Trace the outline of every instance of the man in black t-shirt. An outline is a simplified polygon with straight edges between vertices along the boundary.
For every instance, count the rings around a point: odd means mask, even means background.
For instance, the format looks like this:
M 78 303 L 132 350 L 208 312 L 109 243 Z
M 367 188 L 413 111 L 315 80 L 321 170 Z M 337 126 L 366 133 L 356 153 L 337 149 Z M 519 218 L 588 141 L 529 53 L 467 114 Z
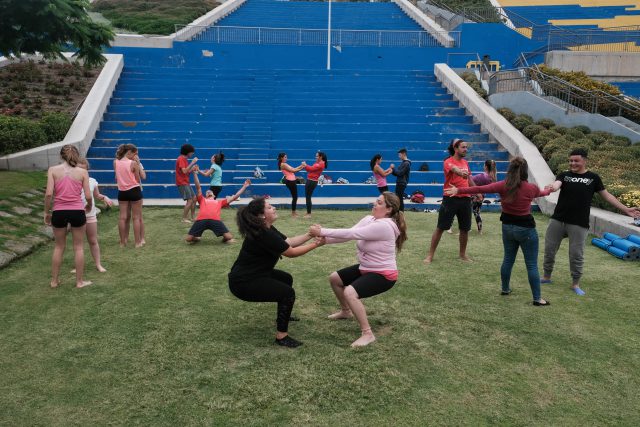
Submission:
M 544 273 L 541 283 L 551 283 L 551 276 L 555 261 L 555 256 L 564 237 L 569 237 L 569 252 L 570 270 L 572 277 L 572 289 L 578 296 L 586 293 L 578 286 L 582 275 L 585 241 L 589 228 L 589 220 L 592 197 L 596 193 L 600 194 L 603 199 L 624 213 L 632 217 L 640 217 L 640 209 L 627 207 L 620 202 L 606 190 L 600 177 L 586 168 L 587 158 L 587 152 L 583 149 L 574 149 L 569 156 L 569 171 L 562 172 L 556 177 L 556 181 L 549 186 L 555 191 L 561 189 L 557 204 L 547 229 L 545 238 Z

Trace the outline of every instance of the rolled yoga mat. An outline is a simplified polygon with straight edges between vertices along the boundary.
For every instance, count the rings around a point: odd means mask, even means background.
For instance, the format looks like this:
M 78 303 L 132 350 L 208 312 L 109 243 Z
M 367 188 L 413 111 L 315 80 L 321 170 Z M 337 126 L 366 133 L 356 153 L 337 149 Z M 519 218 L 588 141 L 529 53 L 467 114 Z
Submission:
M 622 239 L 622 237 L 612 233 L 604 233 L 603 238 L 612 242 L 619 239 Z
M 639 235 L 635 235 L 631 234 L 627 236 L 626 239 L 627 240 L 637 244 L 640 245 L 640 237 Z
M 628 253 L 623 250 L 616 247 L 611 246 L 607 248 L 607 251 L 614 256 L 620 259 L 625 260 L 631 260 L 632 256 Z
M 627 252 L 631 255 L 634 255 L 640 252 L 640 245 L 634 243 L 628 240 L 624 239 L 619 239 L 612 242 L 612 246 L 618 248 Z
M 606 251 L 610 246 L 611 242 L 607 240 L 598 238 L 593 238 L 591 242 L 593 245 L 598 247 Z

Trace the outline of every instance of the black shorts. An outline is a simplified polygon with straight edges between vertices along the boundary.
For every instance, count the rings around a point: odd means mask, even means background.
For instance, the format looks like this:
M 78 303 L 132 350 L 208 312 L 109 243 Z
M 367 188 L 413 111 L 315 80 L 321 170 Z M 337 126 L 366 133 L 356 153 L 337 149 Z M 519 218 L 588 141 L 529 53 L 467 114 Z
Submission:
M 356 291 L 360 299 L 370 297 L 387 291 L 392 288 L 396 281 L 392 281 L 385 278 L 383 275 L 375 273 L 370 273 L 362 274 L 360 271 L 359 265 L 354 265 L 337 271 L 338 274 L 344 286 L 352 286 Z
M 136 202 L 137 201 L 142 200 L 143 196 L 142 193 L 141 188 L 142 187 L 138 186 L 125 191 L 118 191 L 118 201 Z
M 51 223 L 54 228 L 66 228 L 69 223 L 73 228 L 85 226 L 86 222 L 86 214 L 84 210 L 57 210 L 52 212 Z
M 458 226 L 460 231 L 469 231 L 471 228 L 471 218 L 472 216 L 471 201 L 470 197 L 448 197 L 444 196 L 439 212 L 437 228 L 441 230 L 448 230 L 452 226 L 454 217 L 458 217 Z
M 227 228 L 222 221 L 216 220 L 207 219 L 203 220 L 196 220 L 187 234 L 196 237 L 201 237 L 205 230 L 210 230 L 218 237 L 224 234 L 229 232 Z

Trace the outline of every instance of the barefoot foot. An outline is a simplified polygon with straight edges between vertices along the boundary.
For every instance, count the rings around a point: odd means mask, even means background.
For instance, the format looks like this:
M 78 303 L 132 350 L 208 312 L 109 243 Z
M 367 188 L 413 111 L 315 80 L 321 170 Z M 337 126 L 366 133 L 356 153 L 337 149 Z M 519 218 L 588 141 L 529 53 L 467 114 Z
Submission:
M 83 281 L 76 284 L 76 288 L 82 288 L 90 285 L 93 283 L 90 281 Z
M 353 348 L 366 346 L 372 343 L 376 340 L 375 336 L 371 333 L 367 333 L 369 334 L 364 334 L 358 339 L 351 344 Z
M 460 256 L 459 258 L 462 262 L 469 263 L 473 262 L 473 260 L 467 256 L 466 255 L 464 256 Z
M 96 269 L 100 272 L 103 273 L 107 271 L 103 266 L 99 265 L 97 267 L 96 265 Z
M 432 263 L 433 257 L 434 256 L 428 255 L 423 261 L 423 263 L 427 265 Z
M 347 319 L 354 317 L 350 310 L 341 310 L 328 316 L 328 319 L 334 320 Z
M 51 281 L 50 283 L 50 287 L 53 289 L 57 288 L 58 286 L 59 288 L 60 283 L 59 279 L 58 281 Z

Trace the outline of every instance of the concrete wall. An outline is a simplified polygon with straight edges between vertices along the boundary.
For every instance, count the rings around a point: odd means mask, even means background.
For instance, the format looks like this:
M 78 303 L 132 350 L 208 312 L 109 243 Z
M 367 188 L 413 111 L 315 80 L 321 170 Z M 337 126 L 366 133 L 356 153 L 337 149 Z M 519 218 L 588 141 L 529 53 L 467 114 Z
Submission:
M 86 154 L 103 117 L 123 67 L 124 62 L 123 55 L 105 54 L 107 61 L 79 111 L 71 127 L 63 141 L 0 157 L 0 170 L 43 170 L 60 163 L 59 153 L 61 147 L 67 144 L 75 145 L 83 156 Z
M 571 127 L 581 125 L 587 126 L 593 130 L 605 131 L 617 135 L 625 136 L 631 139 L 634 144 L 640 142 L 640 134 L 627 127 L 620 124 L 607 117 L 598 114 L 594 114 L 579 112 L 568 112 L 563 108 L 547 100 L 529 92 L 523 91 L 517 92 L 498 93 L 489 96 L 489 102 L 495 108 L 508 108 L 518 114 L 527 114 L 533 117 L 535 121 L 545 118 L 551 119 L 559 125 L 566 127 Z
M 455 47 L 455 41 L 452 37 L 448 35 L 447 31 L 444 29 L 433 20 L 427 16 L 418 8 L 407 0 L 393 0 L 409 17 L 418 23 L 424 30 L 428 32 L 445 47 Z
M 111 45 L 119 47 L 134 47 L 157 48 L 173 48 L 173 41 L 187 41 L 206 29 L 209 26 L 220 20 L 241 6 L 247 0 L 228 0 L 206 14 L 198 18 L 188 25 L 190 26 L 182 29 L 168 36 L 151 36 L 124 34 L 117 34 Z
M 583 71 L 588 75 L 593 77 L 608 78 L 633 77 L 640 77 L 640 53 L 636 52 L 609 52 L 565 51 L 552 51 L 545 54 L 545 64 L 550 67 L 559 69 L 565 71 Z
M 488 103 L 483 99 L 450 68 L 445 64 L 435 64 L 434 71 L 438 79 L 469 113 L 473 115 L 482 127 L 486 131 L 513 156 L 522 156 L 527 160 L 529 167 L 529 180 L 539 186 L 543 186 L 554 181 L 555 177 L 535 146 L 514 127 Z M 591 208 L 590 221 L 592 233 L 600 236 L 606 232 L 611 232 L 624 236 L 631 233 L 638 233 L 638 228 L 632 224 L 633 220 L 629 217 L 596 208 Z M 557 200 L 558 193 L 554 193 L 547 197 L 536 199 L 542 212 L 549 215 L 553 213 Z

